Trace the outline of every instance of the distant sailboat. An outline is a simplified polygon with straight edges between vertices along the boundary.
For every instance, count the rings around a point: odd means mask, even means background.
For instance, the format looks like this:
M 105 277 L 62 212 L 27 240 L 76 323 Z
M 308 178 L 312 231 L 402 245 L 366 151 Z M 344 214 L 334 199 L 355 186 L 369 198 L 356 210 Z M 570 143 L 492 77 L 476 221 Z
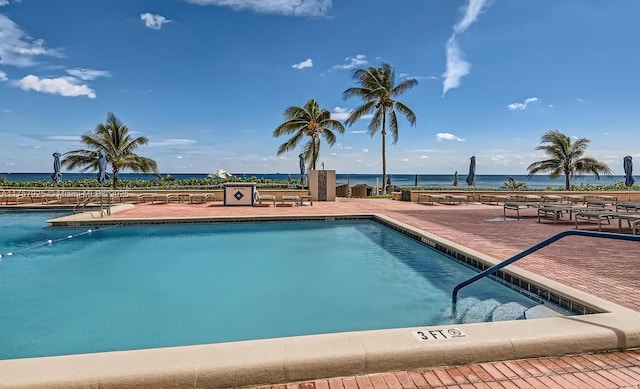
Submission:
M 217 170 L 213 172 L 208 174 L 207 177 L 212 178 L 228 178 L 232 177 L 232 174 L 222 169 L 217 169 Z

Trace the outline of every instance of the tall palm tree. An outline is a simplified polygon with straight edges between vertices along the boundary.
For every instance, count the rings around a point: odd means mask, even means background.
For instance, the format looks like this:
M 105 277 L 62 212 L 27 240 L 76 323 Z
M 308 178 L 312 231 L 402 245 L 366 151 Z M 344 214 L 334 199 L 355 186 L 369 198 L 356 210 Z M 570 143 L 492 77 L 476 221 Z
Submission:
M 85 166 L 81 171 L 98 170 L 98 151 L 104 151 L 108 162 L 112 166 L 113 180 L 113 188 L 116 189 L 118 184 L 118 173 L 126 169 L 136 172 L 148 173 L 152 172 L 158 174 L 156 162 L 151 159 L 137 155 L 133 152 L 138 146 L 148 144 L 148 139 L 144 136 L 132 138 L 129 132 L 129 128 L 120 121 L 114 114 L 109 112 L 105 123 L 98 124 L 95 130 L 91 133 L 82 135 L 81 142 L 88 146 L 89 150 L 80 149 L 70 151 L 64 154 L 63 165 L 70 169 Z
M 565 175 L 565 189 L 570 190 L 570 180 L 575 177 L 580 176 L 586 173 L 593 173 L 598 180 L 601 174 L 611 175 L 612 171 L 607 164 L 599 161 L 592 157 L 587 156 L 583 156 L 590 141 L 585 138 L 580 138 L 572 142 L 570 137 L 561 133 L 557 130 L 548 130 L 541 138 L 541 145 L 535 149 L 545 151 L 549 159 L 532 163 L 528 166 L 529 178 L 535 174 L 541 172 L 548 172 L 551 178 L 556 178 L 561 175 Z
M 286 109 L 284 113 L 285 122 L 276 128 L 273 133 L 274 137 L 293 134 L 293 137 L 278 147 L 277 155 L 281 155 L 296 148 L 300 141 L 306 136 L 310 138 L 308 142 L 304 145 L 302 153 L 304 159 L 308 166 L 315 170 L 320 148 L 321 138 L 324 138 L 331 148 L 336 142 L 336 137 L 333 131 L 344 133 L 345 129 L 344 125 L 340 122 L 331 118 L 331 113 L 326 109 L 320 109 L 317 100 L 311 99 L 302 107 L 292 106 Z
M 343 98 L 360 97 L 365 103 L 354 110 L 345 122 L 349 127 L 366 115 L 374 114 L 368 126 L 368 132 L 372 136 L 380 131 L 382 138 L 382 177 L 383 193 L 386 193 L 386 143 L 387 125 L 391 133 L 394 145 L 398 139 L 398 123 L 396 110 L 406 118 L 411 126 L 415 126 L 416 117 L 413 111 L 406 105 L 395 99 L 419 83 L 414 79 L 407 79 L 395 86 L 394 70 L 389 64 L 383 63 L 379 68 L 371 67 L 364 69 L 358 69 L 354 71 L 353 77 L 361 86 L 350 88 L 343 92 Z

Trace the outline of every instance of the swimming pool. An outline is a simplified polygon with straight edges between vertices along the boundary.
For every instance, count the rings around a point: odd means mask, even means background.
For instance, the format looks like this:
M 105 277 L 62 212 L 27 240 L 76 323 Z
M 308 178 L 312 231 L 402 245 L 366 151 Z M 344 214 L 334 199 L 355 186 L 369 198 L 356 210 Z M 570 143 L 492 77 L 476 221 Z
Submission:
M 3 257 L 0 267 L 0 359 L 137 349 L 340 332 L 454 323 L 450 313 L 450 292 L 455 284 L 473 275 L 475 271 L 374 221 L 258 223 L 121 227 L 100 229 L 41 228 L 49 215 L 38 216 L 12 214 L 28 226 L 17 234 L 1 235 L 0 254 L 10 250 L 16 254 Z M 491 280 L 485 280 L 467 289 L 461 296 L 461 306 L 468 311 L 464 321 L 515 319 L 536 302 Z M 17 223 L 3 222 L 3 228 L 18 228 Z M 498 315 L 496 307 L 507 307 Z

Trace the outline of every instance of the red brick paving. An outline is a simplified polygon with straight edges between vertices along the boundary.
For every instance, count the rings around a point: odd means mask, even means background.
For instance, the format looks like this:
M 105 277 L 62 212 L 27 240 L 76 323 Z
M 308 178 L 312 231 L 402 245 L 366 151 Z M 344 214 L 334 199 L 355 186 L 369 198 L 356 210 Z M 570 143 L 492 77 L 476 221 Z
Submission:
M 504 221 L 502 207 L 489 205 L 423 205 L 386 199 L 337 199 L 337 202 L 315 202 L 313 206 L 289 207 L 223 207 L 219 202 L 205 205 L 187 204 L 138 205 L 133 209 L 112 215 L 113 219 L 136 217 L 212 217 L 226 216 L 361 214 L 379 213 L 499 259 L 505 259 L 560 231 L 574 228 L 573 222 L 561 221 L 554 225 L 552 221 L 537 222 L 535 209 L 522 211 L 519 221 Z M 485 363 L 476 365 L 393 372 L 316 380 L 300 383 L 300 388 L 309 389 L 487 388 L 640 388 L 640 349 L 606 353 Z M 640 312 L 640 277 L 638 273 L 640 247 L 639 243 L 576 237 L 567 237 L 517 262 L 519 267 Z M 597 224 L 580 223 L 579 229 L 597 230 Z M 603 231 L 618 232 L 618 224 L 604 225 Z M 283 388 L 282 384 L 270 388 Z

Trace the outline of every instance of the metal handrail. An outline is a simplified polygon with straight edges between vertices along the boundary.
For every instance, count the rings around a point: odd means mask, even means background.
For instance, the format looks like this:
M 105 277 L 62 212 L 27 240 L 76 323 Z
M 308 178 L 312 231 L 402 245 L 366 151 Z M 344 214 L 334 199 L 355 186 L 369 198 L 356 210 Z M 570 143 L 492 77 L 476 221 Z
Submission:
M 485 270 L 455 286 L 452 293 L 452 304 L 456 305 L 458 292 L 463 288 L 517 261 L 522 258 L 539 250 L 567 236 L 580 236 L 630 241 L 640 242 L 640 236 L 615 233 L 602 232 L 579 230 L 565 230 L 523 251 L 508 259 Z
M 110 215 L 112 202 L 111 195 L 109 191 L 102 191 L 99 195 L 95 195 L 86 199 L 80 203 L 79 203 L 74 206 L 73 213 L 75 214 L 78 207 L 83 210 L 85 209 L 88 204 L 95 200 L 100 200 L 100 213 L 101 217 L 104 216 L 105 205 L 103 200 L 103 196 L 106 192 L 107 197 L 106 210 L 107 215 Z

